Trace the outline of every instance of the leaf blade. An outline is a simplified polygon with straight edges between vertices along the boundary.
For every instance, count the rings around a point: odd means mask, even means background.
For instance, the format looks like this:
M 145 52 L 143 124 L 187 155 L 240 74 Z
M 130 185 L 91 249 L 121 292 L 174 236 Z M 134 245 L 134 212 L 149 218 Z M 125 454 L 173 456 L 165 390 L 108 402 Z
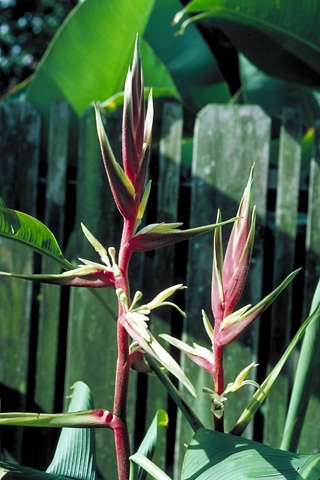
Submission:
M 38 253 L 45 255 L 60 264 L 63 268 L 67 269 L 74 268 L 72 264 L 67 260 L 65 259 L 53 234 L 43 223 L 31 216 L 21 212 L 7 208 L 0 207 L 0 236 L 12 240 L 19 242 L 31 248 Z
M 222 478 L 226 480 L 247 480 L 248 478 L 270 480 L 274 478 L 281 480 L 295 480 L 299 478 L 305 478 L 316 479 L 320 469 L 320 455 L 301 455 L 276 449 L 260 443 L 210 430 L 200 429 L 194 436 L 187 450 L 182 470 L 181 480 L 210 480 L 214 478 Z M 306 473 L 311 476 L 306 477 L 301 473 Z

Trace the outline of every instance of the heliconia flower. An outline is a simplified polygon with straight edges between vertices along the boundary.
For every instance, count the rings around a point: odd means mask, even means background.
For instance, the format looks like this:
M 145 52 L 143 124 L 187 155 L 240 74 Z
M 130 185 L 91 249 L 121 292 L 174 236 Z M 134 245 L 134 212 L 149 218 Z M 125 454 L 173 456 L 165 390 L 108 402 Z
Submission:
M 122 304 L 124 310 L 124 314 L 118 320 L 128 333 L 133 340 L 138 343 L 142 350 L 154 358 L 171 373 L 195 396 L 197 396 L 194 388 L 190 381 L 186 376 L 179 365 L 154 337 L 148 328 L 149 316 L 152 309 L 165 305 L 172 305 L 181 311 L 176 305 L 166 301 L 169 295 L 184 287 L 180 284 L 169 288 L 159 294 L 153 301 L 139 307 L 135 307 L 136 302 L 141 298 L 141 292 L 135 295 L 134 299 L 130 308 L 128 308 L 128 300 L 125 294 L 121 289 L 117 289 L 116 292 Z
M 208 349 L 201 346 L 194 342 L 192 347 L 184 342 L 171 336 L 167 334 L 160 334 L 159 336 L 171 344 L 179 349 L 184 353 L 195 363 L 202 368 L 207 371 L 211 373 L 213 372 L 214 362 L 213 352 Z
M 234 312 L 235 307 L 242 293 L 247 275 L 254 241 L 255 221 L 256 213 L 255 206 L 251 207 L 252 187 L 254 166 L 253 166 L 236 216 L 241 218 L 234 222 L 224 259 L 223 256 L 221 227 L 216 228 L 214 236 L 214 248 L 212 278 L 211 303 L 212 310 L 215 321 L 214 326 L 214 341 L 217 347 L 228 344 L 240 335 L 275 299 L 279 294 L 290 282 L 299 271 L 297 270 L 289 275 L 277 288 L 254 307 L 248 305 Z M 221 222 L 221 214 L 218 210 L 217 223 Z
M 119 211 L 123 217 L 128 218 L 134 217 L 136 213 L 136 206 L 135 201 L 136 195 L 134 187 L 122 168 L 116 160 L 112 150 L 103 125 L 99 108 L 95 106 L 97 129 L 103 161 L 108 178 L 113 197 Z
M 115 285 L 115 279 L 121 275 L 121 273 L 115 259 L 115 249 L 111 247 L 106 251 L 105 249 L 83 224 L 80 224 L 85 235 L 88 240 L 99 254 L 103 263 L 101 264 L 83 259 L 79 259 L 82 263 L 76 268 L 66 271 L 61 274 L 53 274 L 49 275 L 35 274 L 25 275 L 17 274 L 13 274 L 5 272 L 0 272 L 0 275 L 5 276 L 9 276 L 17 278 L 64 286 L 84 287 L 95 288 L 106 288 Z
M 282 283 L 268 295 L 252 308 L 249 304 L 224 318 L 220 324 L 219 330 L 215 338 L 220 345 L 225 345 L 230 343 L 242 333 L 257 317 L 263 313 L 266 309 L 293 279 L 301 269 L 301 267 L 288 275 Z
M 252 362 L 239 373 L 234 382 L 229 383 L 223 393 L 223 395 L 225 395 L 229 393 L 232 393 L 240 389 L 242 386 L 250 384 L 255 386 L 256 388 L 260 389 L 261 387 L 253 380 L 245 380 L 248 375 L 251 369 L 256 367 L 259 365 L 254 362 Z
M 213 373 L 214 367 L 214 357 L 213 352 L 208 349 L 201 346 L 194 342 L 192 347 L 184 342 L 171 336 L 167 334 L 160 334 L 159 336 L 171 344 L 179 349 L 184 353 L 195 363 L 202 368 L 208 372 Z M 209 337 L 212 344 L 213 344 L 213 330 L 208 318 L 204 311 L 202 311 L 203 322 L 207 333 Z
M 255 223 L 256 211 L 254 206 L 251 213 L 252 188 L 254 165 L 250 173 L 249 179 L 238 209 L 237 217 L 243 217 L 235 222 L 232 229 L 224 259 L 223 264 L 221 279 L 223 291 L 224 303 L 224 316 L 228 315 L 232 312 L 242 293 L 248 270 L 254 241 Z
M 99 108 L 95 105 L 97 129 L 100 145 L 105 167 L 112 193 L 117 207 L 124 218 L 135 218 L 140 204 L 140 200 L 145 181 L 151 144 L 153 113 L 152 90 L 149 94 L 146 117 L 145 116 L 145 107 L 144 88 L 139 47 L 137 36 L 132 67 L 128 72 L 125 84 L 122 132 L 122 149 L 123 169 L 116 160 L 107 137 L 103 124 Z
M 151 143 L 151 137 L 153 118 L 153 113 L 152 92 L 150 91 L 148 99 L 147 113 L 145 119 L 144 98 L 144 88 L 142 71 L 138 37 L 137 35 L 132 66 L 132 69 L 129 68 L 125 84 L 124 97 L 123 120 L 122 143 L 122 153 L 124 170 L 127 176 L 135 187 L 137 194 L 140 196 L 145 180 L 148 160 Z

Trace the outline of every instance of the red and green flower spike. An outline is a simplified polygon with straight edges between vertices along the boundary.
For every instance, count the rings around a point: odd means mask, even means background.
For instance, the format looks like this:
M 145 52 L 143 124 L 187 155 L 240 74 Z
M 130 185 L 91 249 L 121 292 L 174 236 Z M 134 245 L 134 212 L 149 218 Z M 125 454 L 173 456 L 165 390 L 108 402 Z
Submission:
M 125 173 L 128 178 L 134 186 L 137 197 L 140 199 L 146 176 L 147 166 L 151 142 L 151 138 L 153 118 L 153 112 L 152 91 L 150 91 L 148 99 L 147 113 L 145 119 L 144 96 L 144 87 L 138 38 L 137 36 L 132 67 L 128 72 L 125 85 L 122 134 L 122 149 L 123 165 Z
M 100 145 L 102 155 L 111 190 L 118 209 L 124 218 L 134 218 L 136 213 L 136 205 L 135 201 L 136 195 L 134 187 L 122 168 L 118 163 L 115 158 L 105 131 L 102 120 L 99 108 L 95 105 L 97 129 Z

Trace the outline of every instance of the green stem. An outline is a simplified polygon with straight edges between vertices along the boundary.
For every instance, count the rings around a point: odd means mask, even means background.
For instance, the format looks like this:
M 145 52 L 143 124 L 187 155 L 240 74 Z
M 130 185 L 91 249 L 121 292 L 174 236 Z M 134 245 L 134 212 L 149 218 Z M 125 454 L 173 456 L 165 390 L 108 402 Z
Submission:
M 175 402 L 177 406 L 183 414 L 195 433 L 199 428 L 204 428 L 202 423 L 192 408 L 188 404 L 182 395 L 167 376 L 162 370 L 157 363 L 149 354 L 145 353 L 146 359 L 150 366 L 161 382 L 164 386 L 171 397 Z
M 306 412 L 310 398 L 313 382 L 315 378 L 315 374 L 319 366 L 320 344 L 320 325 L 319 318 L 315 318 L 311 323 L 306 330 L 301 349 L 292 392 L 283 435 L 282 443 L 280 448 L 286 450 L 293 451 L 297 450 L 301 432 Z M 315 312 L 320 302 L 320 280 L 319 281 L 313 299 L 310 311 L 310 315 Z

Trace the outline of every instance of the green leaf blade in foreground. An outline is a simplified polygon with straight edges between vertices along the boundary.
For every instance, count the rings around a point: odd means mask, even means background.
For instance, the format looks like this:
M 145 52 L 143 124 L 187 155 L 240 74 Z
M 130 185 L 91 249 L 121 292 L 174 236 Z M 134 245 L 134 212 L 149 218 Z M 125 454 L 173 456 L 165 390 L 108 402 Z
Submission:
M 310 399 L 312 392 L 312 388 L 319 366 L 320 342 L 320 323 L 319 318 L 309 325 L 305 333 L 301 348 L 292 391 L 281 445 L 282 449 L 293 451 L 297 450 L 304 421 Z M 319 279 L 313 298 L 310 313 L 314 312 L 320 303 L 320 281 Z
M 23 244 L 31 248 L 38 253 L 45 255 L 60 264 L 63 268 L 68 269 L 74 268 L 72 264 L 65 259 L 53 234 L 43 223 L 27 214 L 0 206 L 0 236 Z
M 199 14 L 184 22 L 183 27 L 187 26 L 190 22 L 203 19 L 209 19 L 212 25 L 222 30 L 232 41 L 236 47 L 240 51 L 253 63 L 268 74 L 285 80 L 315 87 L 320 87 L 320 46 L 319 33 L 320 3 L 309 0 L 298 3 L 287 0 L 279 2 L 275 0 L 262 0 L 255 2 L 248 0 L 237 1 L 233 0 L 192 0 L 176 17 L 177 21 L 186 13 L 200 12 Z
M 274 480 L 297 480 L 303 478 L 310 480 L 318 480 L 320 473 L 320 455 L 302 455 L 275 449 L 271 447 L 257 442 L 210 430 L 200 429 L 195 434 L 187 450 L 183 464 L 181 480 L 209 480 L 221 478 L 225 480 L 245 480 L 249 479 L 254 480 Z
M 158 480 L 171 480 L 171 478 L 157 466 L 149 459 L 140 453 L 137 452 L 137 453 L 131 456 L 130 460 L 136 463 L 142 467 L 145 471 L 151 475 L 153 479 Z
M 90 480 L 96 480 L 96 455 L 95 434 L 93 429 L 85 428 L 63 428 L 61 433 L 53 460 L 47 469 L 47 472 L 60 475 L 64 475 L 71 478 Z M 93 408 L 93 401 L 91 392 L 87 385 L 82 382 L 77 382 L 74 387 L 70 404 L 67 412 L 74 412 L 91 409 Z
M 143 455 L 149 459 L 152 459 L 156 447 L 158 432 L 159 427 L 167 427 L 169 421 L 167 413 L 163 410 L 159 410 L 156 414 L 141 444 L 138 450 L 139 454 Z M 139 464 L 135 462 L 131 462 L 130 475 L 130 480 L 145 480 L 147 473 Z
M 131 61 L 133 48 L 137 32 L 142 34 L 154 4 L 153 0 L 140 0 L 136 3 L 129 0 L 106 1 L 96 0 L 86 0 L 75 7 L 64 22 L 53 39 L 39 64 L 34 77 L 29 83 L 26 95 L 26 100 L 33 104 L 41 112 L 44 117 L 48 118 L 51 101 L 64 100 L 68 102 L 79 117 L 93 100 L 103 101 L 123 89 L 127 68 Z
M 5 462 L 0 462 L 0 478 L 8 472 L 10 479 L 61 480 L 73 479 L 90 480 L 96 480 L 96 462 L 94 429 L 88 428 L 63 428 L 58 443 L 53 460 L 45 473 L 31 468 Z M 8 416 L 9 422 L 5 421 L 1 423 L 7 424 L 14 423 L 17 418 L 16 425 L 23 425 L 26 418 L 27 422 L 26 425 L 35 426 L 50 426 L 50 420 L 54 422 L 52 426 L 62 426 L 66 418 L 65 424 L 70 424 L 69 417 L 72 417 L 72 412 L 75 412 L 72 421 L 74 425 L 77 421 L 77 416 L 80 416 L 80 421 L 85 418 L 90 421 L 91 414 L 93 406 L 92 395 L 87 385 L 82 382 L 77 382 L 73 388 L 72 398 L 68 410 L 69 414 L 54 415 L 46 414 L 39 415 L 35 414 L 20 413 L 12 414 L 0 414 L 1 418 L 6 415 Z M 54 424 L 56 419 L 58 424 Z
M 51 474 L 37 470 L 32 468 L 9 463 L 0 461 L 0 478 L 8 478 L 8 480 L 14 480 L 12 479 L 19 480 L 70 480 L 70 477 L 66 477 L 64 476 Z

